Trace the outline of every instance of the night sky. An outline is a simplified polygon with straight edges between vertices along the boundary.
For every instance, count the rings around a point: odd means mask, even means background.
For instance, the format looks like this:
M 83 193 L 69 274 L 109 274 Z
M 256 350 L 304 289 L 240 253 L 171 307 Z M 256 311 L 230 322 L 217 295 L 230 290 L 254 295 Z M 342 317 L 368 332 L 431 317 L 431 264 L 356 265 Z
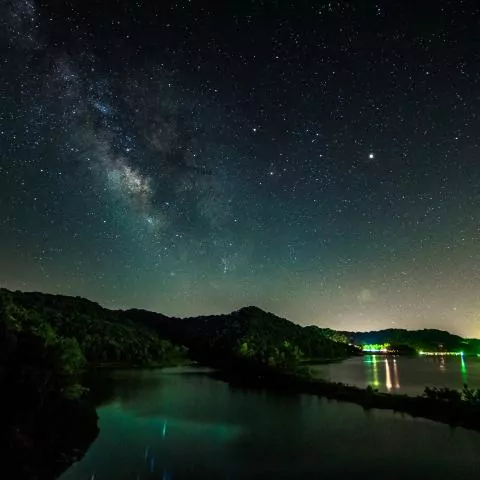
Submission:
M 477 1 L 314 1 L 252 0 L 212 2 L 198 0 L 117 2 L 0 0 L 0 287 L 86 296 L 110 308 L 140 307 L 178 316 L 228 312 L 246 305 L 256 305 L 297 322 L 351 330 L 438 327 L 469 336 L 480 336 L 480 12 Z

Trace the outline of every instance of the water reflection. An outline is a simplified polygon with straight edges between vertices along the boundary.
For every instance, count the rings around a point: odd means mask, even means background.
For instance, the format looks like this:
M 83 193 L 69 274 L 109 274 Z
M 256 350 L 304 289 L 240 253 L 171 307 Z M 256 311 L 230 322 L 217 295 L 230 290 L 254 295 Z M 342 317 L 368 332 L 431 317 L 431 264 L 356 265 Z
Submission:
M 392 385 L 390 373 L 390 366 L 388 360 L 388 358 L 385 358 L 385 379 L 386 377 L 385 384 L 388 391 L 389 391 L 392 389 Z
M 424 366 L 433 365 L 437 366 L 439 372 L 444 373 L 448 370 L 446 359 L 444 356 L 433 357 L 428 359 L 409 358 L 384 355 L 369 354 L 363 356 L 363 361 L 365 377 L 365 385 L 359 386 L 371 386 L 378 389 L 393 393 L 398 392 L 401 388 L 398 363 L 401 361 L 404 363 L 413 362 Z M 459 357 L 460 359 L 460 368 L 458 369 L 457 358 L 448 358 L 448 365 L 455 371 L 460 371 L 461 380 L 461 384 L 455 387 L 460 389 L 464 384 L 468 384 L 468 369 L 465 357 L 463 355 Z M 425 382 L 418 393 L 423 393 L 423 389 L 427 386 L 450 386 L 440 382 L 432 382 L 431 378 L 425 376 Z M 347 383 L 351 383 L 350 379 L 346 380 L 331 374 L 327 377 L 335 381 L 342 381 Z M 329 368 L 330 371 L 335 369 L 335 365 Z M 358 384 L 356 381 L 352 384 Z
M 382 356 L 373 354 L 364 356 L 364 361 L 366 376 L 366 384 L 376 388 L 384 387 L 388 391 L 396 390 L 400 389 L 400 382 L 397 361 L 395 357 Z M 382 378 L 380 378 L 379 371 L 379 367 L 381 363 L 384 363 L 383 373 Z
M 258 413 L 256 406 L 258 401 L 277 404 L 285 423 L 285 431 L 301 430 L 305 405 L 309 405 L 312 399 L 296 395 L 280 396 L 276 392 L 262 391 L 253 395 L 249 392 L 212 379 L 198 369 L 193 372 L 176 369 L 176 373 L 130 370 L 101 373 L 96 382 L 91 383 L 92 393 L 99 404 L 100 430 L 105 433 L 90 451 L 85 461 L 75 466 L 62 478 L 80 480 L 90 479 L 101 480 L 110 478 L 130 480 L 198 478 L 229 478 L 229 462 L 227 458 L 218 458 L 218 452 L 225 451 L 235 456 L 237 452 L 231 445 L 237 445 L 240 450 L 249 448 L 249 440 L 245 432 L 254 425 L 259 428 L 260 436 L 267 436 L 277 418 L 267 415 L 265 411 Z M 258 441 L 262 444 L 273 440 L 267 437 Z M 114 460 L 110 452 L 112 448 L 116 449 Z M 232 396 L 240 401 L 231 402 Z M 207 457 L 213 462 L 204 462 Z
M 147 469 L 153 475 L 156 471 L 156 461 L 155 456 L 150 454 L 150 447 L 146 447 L 145 450 L 145 456 L 144 456 L 146 468 L 143 468 L 143 470 Z M 170 471 L 165 465 L 163 468 L 160 468 L 161 472 L 161 478 L 164 480 L 168 480 L 172 478 Z M 166 422 L 164 422 L 164 428 L 162 432 L 162 438 L 165 439 L 166 429 Z M 137 480 L 140 480 L 140 474 L 137 474 Z
M 441 371 L 445 371 L 446 370 L 445 357 L 441 356 L 439 360 L 440 365 L 440 369 Z
M 377 356 L 375 355 L 364 355 L 364 363 L 366 367 L 367 384 L 368 384 L 376 388 L 380 385 L 378 373 Z
M 458 429 L 453 433 L 445 426 L 422 420 L 396 417 L 391 412 L 372 410 L 367 416 L 360 406 L 345 403 L 329 402 L 310 395 L 281 395 L 266 391 L 252 391 L 235 388 L 207 377 L 196 375 L 169 375 L 155 371 L 136 372 L 116 374 L 116 389 L 102 389 L 102 405 L 98 410 L 100 418 L 100 434 L 85 457 L 62 476 L 62 480 L 156 480 L 205 478 L 209 480 L 274 478 L 278 480 L 367 477 L 374 465 L 381 476 L 396 474 L 395 478 L 414 478 L 412 472 L 428 471 L 428 478 L 476 478 L 480 469 L 480 435 Z M 402 358 L 370 356 L 355 359 L 362 381 L 375 379 L 384 386 L 389 375 L 392 391 L 399 384 L 398 371 L 402 370 L 402 387 L 409 372 Z M 438 370 L 438 361 L 421 364 Z M 109 390 L 111 401 L 105 404 Z M 456 358 L 457 371 L 460 366 Z
M 397 361 L 395 357 L 393 360 L 393 365 L 394 381 L 394 385 L 395 389 L 400 389 L 400 382 L 399 378 L 397 362 Z
M 465 360 L 463 355 L 460 357 L 461 361 L 461 369 L 462 383 L 465 384 L 463 385 L 468 384 L 467 372 L 467 368 Z
M 312 372 L 315 376 L 364 388 L 370 386 L 385 392 L 398 393 L 414 395 L 422 395 L 426 387 L 446 387 L 461 390 L 465 384 L 474 389 L 480 389 L 480 358 L 464 356 L 423 356 L 415 357 L 367 354 L 362 357 L 352 358 L 339 363 L 318 366 L 312 367 Z
M 372 354 L 364 356 L 364 363 L 367 374 L 367 384 L 375 388 L 385 389 L 388 392 L 393 392 L 401 388 L 397 358 L 389 356 Z M 464 356 L 460 356 L 460 363 L 461 385 L 468 384 L 468 374 L 467 364 Z M 444 373 L 447 369 L 447 364 L 444 356 L 432 358 L 431 363 L 439 365 L 439 371 Z M 384 364 L 383 375 L 379 375 L 379 367 L 382 362 Z M 451 362 L 455 362 L 454 365 L 456 367 L 456 360 L 451 359 Z M 425 387 L 430 384 L 427 380 Z

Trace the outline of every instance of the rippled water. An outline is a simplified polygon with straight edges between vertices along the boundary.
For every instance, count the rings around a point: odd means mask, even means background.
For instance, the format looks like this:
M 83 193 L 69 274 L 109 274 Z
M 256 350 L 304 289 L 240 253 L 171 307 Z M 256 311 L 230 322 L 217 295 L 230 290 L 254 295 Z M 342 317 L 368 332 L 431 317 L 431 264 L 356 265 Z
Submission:
M 460 429 L 453 430 L 441 424 L 382 411 L 365 412 L 358 406 L 346 403 L 329 402 L 309 395 L 277 395 L 264 391 L 248 391 L 232 388 L 198 370 L 171 369 L 165 370 L 113 372 L 98 385 L 100 434 L 85 457 L 61 476 L 61 480 L 220 479 L 255 479 L 260 478 L 289 479 L 350 478 L 367 475 L 384 476 L 391 478 L 452 478 L 480 474 L 480 434 Z

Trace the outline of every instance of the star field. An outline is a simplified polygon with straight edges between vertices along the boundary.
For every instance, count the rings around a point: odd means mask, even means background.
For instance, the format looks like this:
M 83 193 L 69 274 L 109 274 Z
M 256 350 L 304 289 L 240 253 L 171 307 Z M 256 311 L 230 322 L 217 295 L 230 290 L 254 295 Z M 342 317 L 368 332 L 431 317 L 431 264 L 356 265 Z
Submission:
M 401 2 L 383 1 L 280 2 L 273 0 L 234 2 L 107 2 L 0 0 L 0 286 L 84 296 L 114 308 L 140 307 L 179 316 L 226 312 L 253 304 L 300 323 L 352 330 L 387 328 L 443 328 L 467 336 L 480 336 L 480 9 L 474 1 Z

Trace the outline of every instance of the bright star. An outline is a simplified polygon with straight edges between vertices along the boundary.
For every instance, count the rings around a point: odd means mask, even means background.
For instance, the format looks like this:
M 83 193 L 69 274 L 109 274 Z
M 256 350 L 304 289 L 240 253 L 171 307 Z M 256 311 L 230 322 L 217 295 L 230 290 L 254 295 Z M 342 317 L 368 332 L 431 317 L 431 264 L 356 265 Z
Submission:
M 375 154 L 374 153 L 370 153 L 368 157 L 370 158 L 368 159 L 374 159 L 375 158 Z

